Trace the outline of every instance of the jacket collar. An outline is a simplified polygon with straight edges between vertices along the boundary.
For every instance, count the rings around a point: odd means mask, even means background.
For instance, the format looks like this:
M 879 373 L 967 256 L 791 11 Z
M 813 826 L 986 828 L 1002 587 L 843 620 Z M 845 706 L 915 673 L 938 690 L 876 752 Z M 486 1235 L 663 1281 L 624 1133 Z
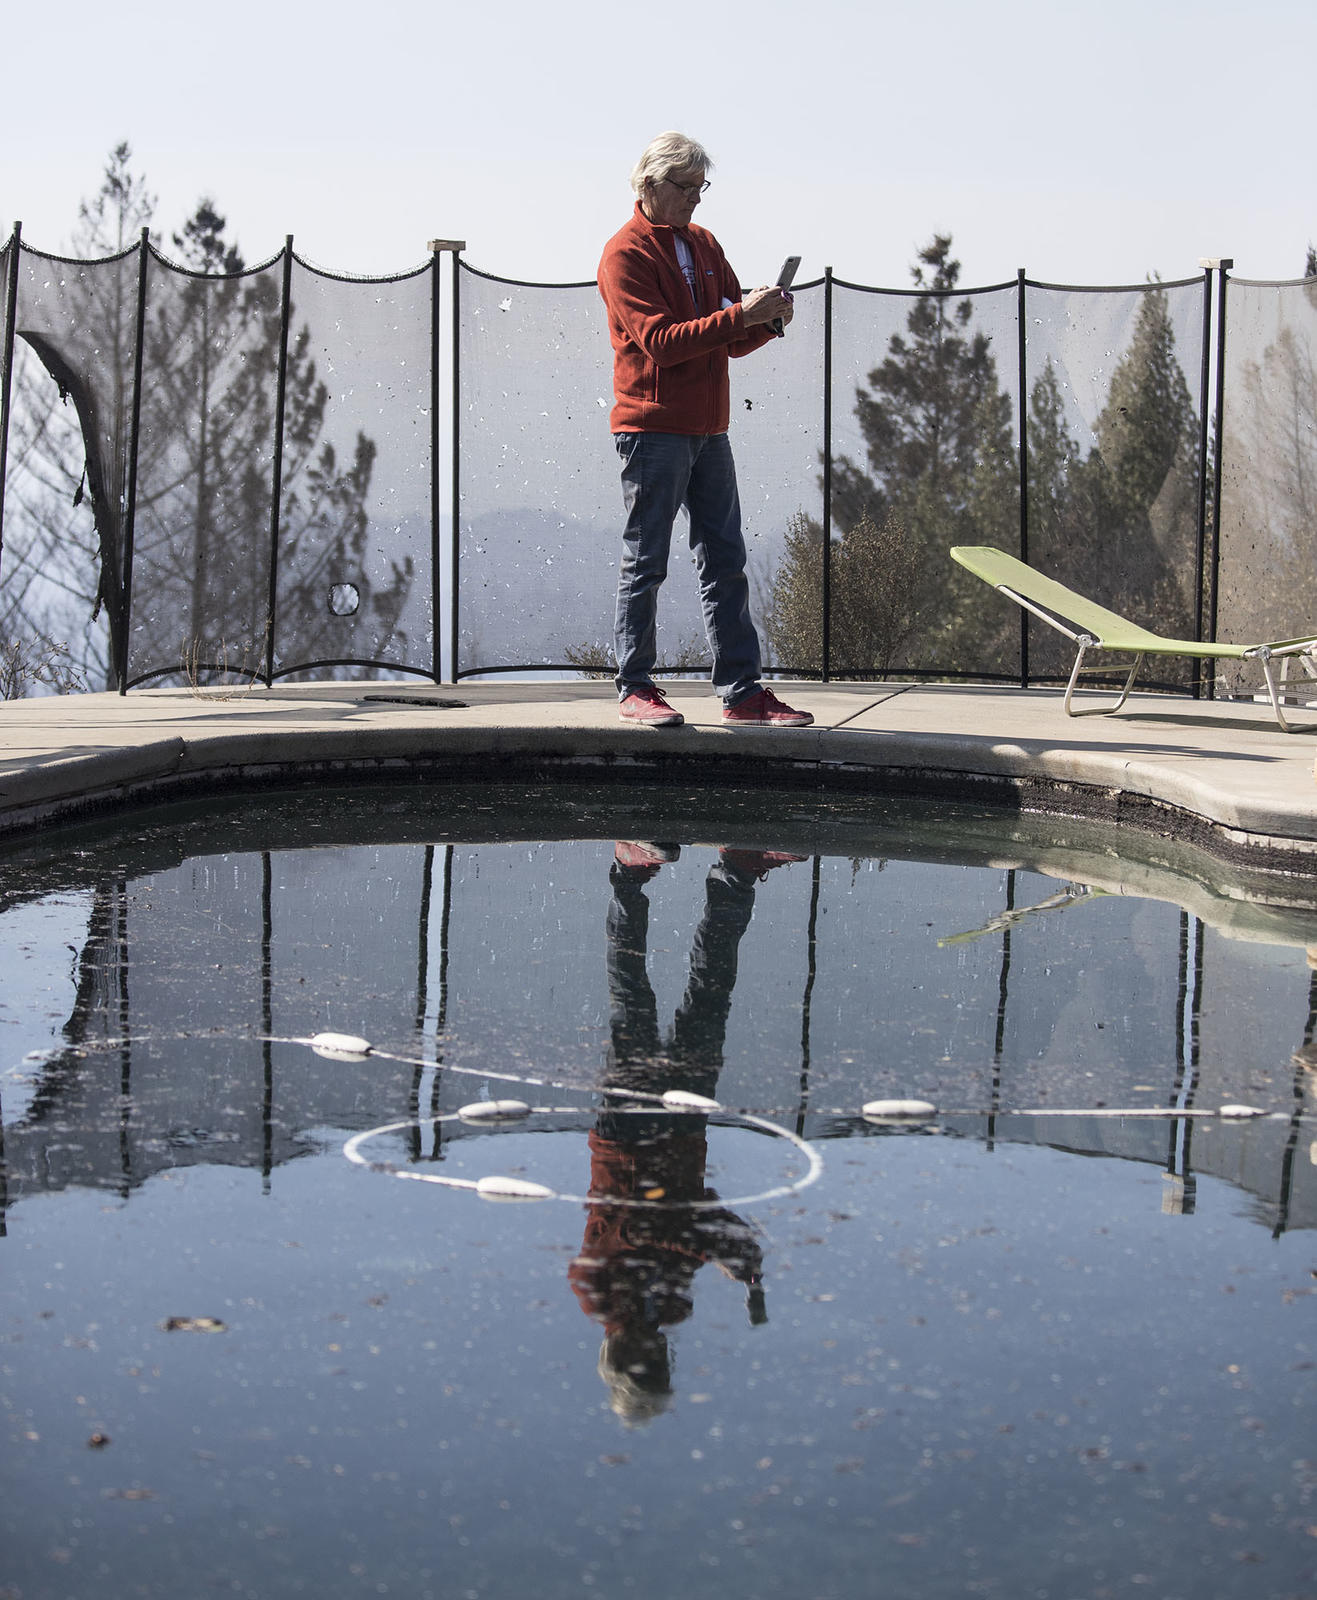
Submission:
M 661 237 L 670 236 L 683 238 L 694 246 L 694 238 L 693 227 L 677 228 L 671 225 L 654 222 L 644 212 L 638 199 L 634 209 L 634 217 L 637 224 L 651 233 Z

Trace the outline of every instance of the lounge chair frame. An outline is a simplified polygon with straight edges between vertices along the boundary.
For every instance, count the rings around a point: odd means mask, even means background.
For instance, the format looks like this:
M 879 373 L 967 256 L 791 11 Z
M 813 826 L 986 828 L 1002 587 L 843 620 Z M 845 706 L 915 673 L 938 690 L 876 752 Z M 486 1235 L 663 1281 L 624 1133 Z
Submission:
M 1065 693 L 1065 710 L 1069 716 L 1112 715 L 1124 706 L 1147 655 L 1154 654 L 1255 661 L 1262 669 L 1272 708 L 1282 732 L 1291 733 L 1317 731 L 1317 724 L 1293 725 L 1285 717 L 1282 701 L 1291 661 L 1302 665 L 1309 677 L 1316 677 L 1317 635 L 1245 646 L 1163 637 L 1108 610 L 993 546 L 963 546 L 950 549 L 953 559 L 1015 603 L 1072 641 L 1077 649 Z M 1118 699 L 1112 704 L 1078 708 L 1072 703 L 1081 676 L 1111 671 L 1108 667 L 1086 664 L 1086 657 L 1095 650 L 1134 657 Z M 1276 677 L 1275 662 L 1281 662 L 1281 679 Z

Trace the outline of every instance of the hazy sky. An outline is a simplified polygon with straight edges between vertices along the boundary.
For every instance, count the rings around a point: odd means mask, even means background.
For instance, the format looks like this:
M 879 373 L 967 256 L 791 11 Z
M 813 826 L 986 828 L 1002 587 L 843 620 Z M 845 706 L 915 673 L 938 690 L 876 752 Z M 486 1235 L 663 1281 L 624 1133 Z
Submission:
M 1154 0 L 901 4 L 862 9 L 853 3 L 627 6 L 581 1 L 451 5 L 231 0 L 199 9 L 143 0 L 128 9 L 73 1 L 13 8 L 5 23 L 5 132 L 0 138 L 0 219 L 22 219 L 27 243 L 56 252 L 68 242 L 80 198 L 95 191 L 109 147 L 126 138 L 159 200 L 155 229 L 165 242 L 202 194 L 212 196 L 250 262 L 275 254 L 290 231 L 302 256 L 334 271 L 397 272 L 422 260 L 431 236 L 465 237 L 470 264 L 503 275 L 551 282 L 592 278 L 602 243 L 630 212 L 629 167 L 652 134 L 674 126 L 704 141 L 718 165 L 698 219 L 717 232 L 744 283 L 768 280 L 788 251 L 803 256 L 802 280 L 831 265 L 843 279 L 901 288 L 914 252 L 937 230 L 953 233 L 966 287 L 1011 279 L 1019 265 L 1044 281 L 1099 284 L 1194 276 L 1201 256 L 1232 255 L 1242 277 L 1295 278 L 1317 233 L 1312 90 L 1317 34 L 1314 0 L 1259 0 L 1253 7 Z

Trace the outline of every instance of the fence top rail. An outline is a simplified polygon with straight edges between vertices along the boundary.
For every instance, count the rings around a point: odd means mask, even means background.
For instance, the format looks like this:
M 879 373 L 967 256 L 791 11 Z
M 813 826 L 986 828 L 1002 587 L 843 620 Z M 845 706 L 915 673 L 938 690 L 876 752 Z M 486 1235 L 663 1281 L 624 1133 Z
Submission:
M 103 257 L 76 257 L 36 249 L 24 239 L 19 240 L 19 255 L 32 257 L 71 266 L 98 266 L 122 261 L 136 254 L 140 248 L 140 237 L 122 250 Z M 8 250 L 15 242 L 12 233 L 4 248 Z
M 147 244 L 150 256 L 169 271 L 197 280 L 216 281 L 236 281 L 265 272 L 281 260 L 285 252 L 282 250 L 272 257 L 230 273 L 214 273 L 191 267 L 172 260 L 148 237 Z
M 1235 286 L 1266 288 L 1284 288 L 1299 287 L 1317 290 L 1317 277 L 1306 277 L 1282 280 L 1258 280 L 1241 277 L 1229 274 L 1230 283 Z
M 929 288 L 891 288 L 853 282 L 833 275 L 831 281 L 834 286 L 866 293 L 907 298 L 960 299 L 971 296 L 1017 289 L 1019 278 L 1013 278 L 999 283 L 946 290 L 937 290 Z
M 432 270 L 430 257 L 416 266 L 397 273 L 376 276 L 335 272 L 317 266 L 300 255 L 287 244 L 274 255 L 233 273 L 213 273 L 189 267 L 172 260 L 152 241 L 148 241 L 150 251 L 153 257 L 169 270 L 200 280 L 222 281 L 239 279 L 267 271 L 290 256 L 293 263 L 314 276 L 334 281 L 367 284 L 385 284 L 406 281 L 423 275 Z
M 312 263 L 295 250 L 291 253 L 293 262 L 308 272 L 318 277 L 335 281 L 368 284 L 386 284 L 407 281 L 430 273 L 433 269 L 433 255 L 429 255 L 417 265 L 392 273 L 379 275 L 354 273 L 331 270 Z
M 265 271 L 282 261 L 288 250 L 287 244 L 272 255 L 232 273 L 213 273 L 190 267 L 173 259 L 148 235 L 147 244 L 150 255 L 167 269 L 192 278 L 220 281 L 243 278 Z M 385 284 L 399 282 L 418 277 L 432 270 L 432 256 L 417 265 L 394 273 L 374 275 L 334 271 L 317 265 L 293 250 L 292 259 L 299 267 L 316 276 L 336 281 L 369 284 Z M 120 251 L 104 256 L 72 256 L 33 247 L 25 238 L 17 237 L 17 242 L 20 255 L 70 266 L 100 266 L 128 259 L 141 248 L 140 237 Z M 0 254 L 6 254 L 16 242 L 16 234 L 12 232 L 0 247 Z
M 459 254 L 454 257 L 462 271 L 472 276 L 481 278 L 487 281 L 518 287 L 564 289 L 593 289 L 597 287 L 597 279 L 562 282 L 555 282 L 535 280 L 524 280 L 503 276 L 474 267 Z
M 1024 278 L 1025 287 L 1064 292 L 1109 294 L 1140 292 L 1188 287 L 1202 287 L 1207 274 L 1206 270 L 1192 277 L 1172 280 L 1150 279 L 1141 283 L 1125 285 L 1096 285 L 1064 284 Z

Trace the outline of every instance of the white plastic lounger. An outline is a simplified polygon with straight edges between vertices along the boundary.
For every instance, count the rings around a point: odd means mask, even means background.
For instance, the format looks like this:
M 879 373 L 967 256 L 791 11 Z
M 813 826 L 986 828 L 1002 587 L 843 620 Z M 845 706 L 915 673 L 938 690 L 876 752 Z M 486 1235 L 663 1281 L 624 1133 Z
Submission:
M 1313 731 L 1313 727 L 1293 727 L 1286 721 L 1272 661 L 1300 657 L 1308 670 L 1317 651 L 1317 635 L 1245 646 L 1167 638 L 1131 622 L 1039 572 L 1009 554 L 988 546 L 951 547 L 950 554 L 960 565 L 1073 641 L 1078 649 L 1066 690 L 1065 709 L 1070 716 L 1113 714 L 1123 706 L 1147 654 L 1256 661 L 1263 671 L 1271 703 L 1281 729 L 1287 733 Z M 1119 699 L 1113 704 L 1079 710 L 1071 703 L 1080 674 L 1104 671 L 1102 667 L 1084 666 L 1086 654 L 1097 649 L 1135 657 Z

